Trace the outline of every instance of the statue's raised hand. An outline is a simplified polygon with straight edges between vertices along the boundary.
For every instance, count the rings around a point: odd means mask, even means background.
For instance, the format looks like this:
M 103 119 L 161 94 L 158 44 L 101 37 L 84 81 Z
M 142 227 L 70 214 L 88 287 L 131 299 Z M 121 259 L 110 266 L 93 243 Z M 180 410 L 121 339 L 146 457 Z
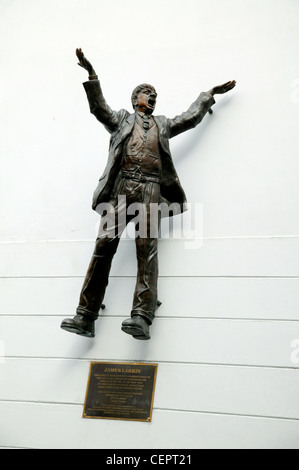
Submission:
M 96 74 L 91 63 L 87 60 L 81 48 L 77 48 L 76 50 L 76 54 L 79 60 L 78 65 L 87 70 L 90 76 L 95 75 L 97 75 Z
M 227 92 L 234 88 L 236 84 L 236 81 L 234 80 L 230 81 L 229 81 L 221 85 L 213 87 L 209 92 L 209 93 L 213 95 L 218 94 L 222 94 Z M 213 113 L 213 110 L 211 108 L 207 111 L 211 114 Z
M 230 81 L 229 81 L 221 85 L 213 87 L 210 91 L 210 92 L 212 95 L 217 94 L 222 94 L 227 92 L 234 88 L 236 84 L 236 81 L 234 80 Z

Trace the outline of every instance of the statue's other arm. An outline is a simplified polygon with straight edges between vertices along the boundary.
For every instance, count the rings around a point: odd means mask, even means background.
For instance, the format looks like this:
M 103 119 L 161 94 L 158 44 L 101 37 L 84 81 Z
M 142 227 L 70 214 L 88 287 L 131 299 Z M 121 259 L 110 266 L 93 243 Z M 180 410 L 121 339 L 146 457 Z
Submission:
M 92 65 L 86 58 L 83 53 L 81 48 L 76 49 L 76 54 L 79 60 L 78 64 L 83 68 L 88 71 L 89 81 L 83 83 L 83 85 L 87 94 L 88 102 L 89 100 L 90 111 L 105 127 L 110 133 L 114 132 L 118 125 L 119 120 L 118 113 L 110 108 L 105 99 L 102 92 L 101 86 L 96 73 Z
M 205 115 L 208 111 L 212 114 L 211 106 L 215 103 L 214 96 L 216 94 L 220 94 L 225 93 L 235 87 L 236 81 L 229 81 L 222 85 L 213 87 L 212 89 L 207 92 L 202 92 L 194 103 L 190 106 L 188 110 L 172 119 L 168 119 L 168 124 L 169 134 L 170 138 L 197 126 L 202 120 Z

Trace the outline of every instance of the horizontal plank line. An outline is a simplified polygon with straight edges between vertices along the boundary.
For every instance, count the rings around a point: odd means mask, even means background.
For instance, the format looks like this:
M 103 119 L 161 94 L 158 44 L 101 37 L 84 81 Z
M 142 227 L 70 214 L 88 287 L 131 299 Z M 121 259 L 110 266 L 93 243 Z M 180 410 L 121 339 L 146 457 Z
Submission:
M 264 415 L 247 414 L 231 413 L 217 412 L 211 411 L 189 410 L 178 409 L 156 408 L 154 406 L 154 411 L 160 411 L 181 412 L 186 413 L 205 414 L 212 415 L 233 416 L 243 417 L 254 418 L 258 418 L 267 419 L 278 420 L 299 421 L 299 418 L 281 417 L 272 416 Z
M 230 317 L 217 317 L 195 316 L 161 316 L 157 314 L 154 320 L 163 319 L 168 319 L 166 320 L 176 319 L 189 320 L 187 319 L 197 320 L 195 319 L 204 320 L 221 320 L 244 321 L 252 321 L 256 322 L 258 321 L 263 322 L 267 321 L 276 322 L 299 322 L 299 318 L 297 319 L 280 319 L 258 318 L 254 318 L 246 317 L 248 318 Z M 101 314 L 100 317 L 111 318 L 111 316 L 107 314 Z M 113 318 L 124 318 L 124 316 L 114 315 Z M 35 313 L 31 316 L 37 316 Z M 57 316 L 66 316 L 64 315 L 56 315 Z
M 274 239 L 294 239 L 299 238 L 299 234 L 289 235 L 283 235 L 280 234 L 276 235 L 255 235 L 233 236 L 208 237 L 192 238 L 185 237 L 183 238 L 170 237 L 164 238 L 158 238 L 159 242 L 182 242 L 198 240 L 202 241 L 209 240 L 239 240 Z M 38 240 L 16 240 L 12 241 L 10 240 L 6 240 L 0 241 L 0 245 L 5 245 L 9 244 L 13 245 L 28 244 L 43 244 L 76 243 L 95 243 L 95 238 L 93 239 L 76 239 Z M 135 238 L 121 238 L 122 242 L 133 242 Z
M 11 446 L 13 445 L 9 446 L 1 446 L 0 444 L 0 449 L 20 449 L 20 450 L 24 449 L 24 450 L 28 449 L 32 450 L 36 448 L 27 447 Z
M 163 319 L 170 320 L 176 319 L 187 320 L 208 320 L 215 321 L 219 320 L 240 321 L 266 322 L 299 322 L 299 318 L 297 319 L 287 318 L 283 319 L 271 318 L 266 318 L 258 317 L 260 318 L 248 317 L 244 318 L 236 317 L 223 317 L 195 316 L 164 316 L 157 314 L 155 320 Z M 0 313 L 0 317 L 22 317 L 20 318 L 29 317 L 35 317 L 33 318 L 41 317 L 45 317 L 54 318 L 52 317 L 64 318 L 69 315 L 65 314 L 49 313 L 44 314 L 42 313 L 28 313 L 24 314 L 16 313 Z M 127 315 L 112 315 L 101 313 L 98 318 L 114 318 L 112 319 L 121 318 L 127 318 Z M 73 315 L 70 313 L 69 317 L 74 316 L 75 312 Z
M 188 365 L 214 367 L 223 367 L 259 369 L 284 370 L 298 370 L 299 366 L 290 367 L 282 366 L 256 365 L 246 364 L 220 363 L 198 362 L 178 361 L 174 361 L 142 360 L 141 362 L 150 364 L 154 363 L 166 365 L 168 364 L 173 365 Z M 5 359 L 12 360 L 18 359 L 25 360 L 42 360 L 47 361 L 51 360 L 60 361 L 71 361 L 92 362 L 90 361 L 103 363 L 107 362 L 124 363 L 131 363 L 140 362 L 139 360 L 127 360 L 123 358 L 119 359 L 111 358 L 95 360 L 94 356 L 89 358 L 71 357 L 54 357 L 46 356 L 42 357 L 38 356 L 5 356 L 1 358 L 5 363 Z M 1 362 L 0 364 L 0 371 L 1 369 Z
M 276 416 L 261 415 L 249 414 L 233 413 L 229 413 L 213 411 L 191 410 L 180 409 L 162 408 L 155 408 L 154 406 L 153 411 L 164 411 L 177 413 L 200 414 L 216 415 L 225 416 L 234 416 L 250 418 L 256 418 L 265 419 L 278 420 L 299 421 L 299 418 L 293 418 L 280 416 L 276 417 Z M 7 403 L 30 404 L 39 405 L 62 406 L 70 406 L 83 407 L 83 402 L 78 403 L 72 402 L 51 402 L 45 401 L 23 400 L 7 400 L 3 399 L 5 400 L 0 400 L 0 403 Z
M 83 406 L 83 402 L 78 403 L 72 402 L 63 402 L 36 400 L 22 400 L 0 399 L 0 403 L 12 403 L 27 404 L 31 404 L 40 405 L 38 404 L 47 405 L 54 405 L 73 406 Z
M 171 276 L 167 275 L 159 275 L 159 279 L 299 279 L 299 276 L 291 275 L 282 276 L 280 275 L 256 275 L 258 276 L 250 275 L 189 275 L 175 275 Z M 67 275 L 66 276 L 60 275 L 53 275 L 49 276 L 42 275 L 38 276 L 0 276 L 0 279 L 84 279 L 85 275 L 77 275 L 73 276 Z M 111 275 L 108 279 L 118 279 L 125 278 L 136 279 L 136 275 L 123 275 L 119 276 L 115 275 Z

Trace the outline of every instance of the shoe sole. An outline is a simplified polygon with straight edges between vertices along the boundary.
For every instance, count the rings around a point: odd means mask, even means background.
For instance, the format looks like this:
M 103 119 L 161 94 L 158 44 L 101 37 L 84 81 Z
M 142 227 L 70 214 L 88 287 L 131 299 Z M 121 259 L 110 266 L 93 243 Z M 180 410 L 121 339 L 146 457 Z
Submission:
M 63 325 L 62 323 L 61 327 L 63 330 L 83 336 L 87 337 L 91 337 L 91 338 L 95 337 L 95 334 L 87 331 L 85 330 L 81 330 L 75 327 L 73 327 L 70 325 Z
M 132 335 L 133 337 L 134 338 L 138 340 L 149 340 L 150 338 L 150 336 L 144 336 Z
M 121 328 L 123 332 L 124 332 L 131 335 L 136 339 L 141 340 L 149 340 L 150 338 L 149 334 L 148 336 L 147 336 L 143 334 L 140 334 L 142 330 L 137 329 L 139 328 L 130 327 L 126 327 L 126 326 Z

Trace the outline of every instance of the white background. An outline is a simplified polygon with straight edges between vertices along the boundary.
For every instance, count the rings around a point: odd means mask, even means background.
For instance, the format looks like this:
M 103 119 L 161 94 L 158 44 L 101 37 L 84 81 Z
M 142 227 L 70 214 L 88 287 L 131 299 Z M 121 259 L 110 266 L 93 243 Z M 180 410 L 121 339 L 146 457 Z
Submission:
M 155 0 L 148 2 L 110 0 L 0 0 L 1 100 L 0 237 L 0 336 L 1 344 L 0 403 L 1 413 L 0 446 L 4 447 L 189 448 L 299 447 L 298 366 L 299 275 L 299 192 L 298 123 L 299 103 L 298 22 L 299 4 L 294 0 Z M 143 82 L 153 83 L 158 93 L 156 113 L 172 117 L 186 110 L 201 91 L 235 78 L 238 86 L 227 95 L 217 96 L 213 115 L 207 115 L 199 127 L 171 140 L 172 155 L 189 203 L 203 205 L 203 241 L 200 249 L 187 250 L 183 240 L 160 240 L 160 297 L 163 302 L 152 329 L 152 340 L 141 344 L 119 331 L 122 320 L 129 315 L 136 272 L 134 242 L 123 240 L 113 265 L 103 318 L 98 320 L 96 339 L 90 340 L 63 332 L 59 327 L 62 318 L 74 315 L 80 289 L 93 247 L 98 216 L 91 209 L 91 196 L 106 162 L 110 135 L 90 113 L 82 83 L 88 74 L 76 64 L 75 47 L 81 47 L 98 73 L 107 102 L 114 109 L 131 109 L 131 89 Z M 81 419 L 90 360 L 158 362 L 159 366 L 152 424 Z

